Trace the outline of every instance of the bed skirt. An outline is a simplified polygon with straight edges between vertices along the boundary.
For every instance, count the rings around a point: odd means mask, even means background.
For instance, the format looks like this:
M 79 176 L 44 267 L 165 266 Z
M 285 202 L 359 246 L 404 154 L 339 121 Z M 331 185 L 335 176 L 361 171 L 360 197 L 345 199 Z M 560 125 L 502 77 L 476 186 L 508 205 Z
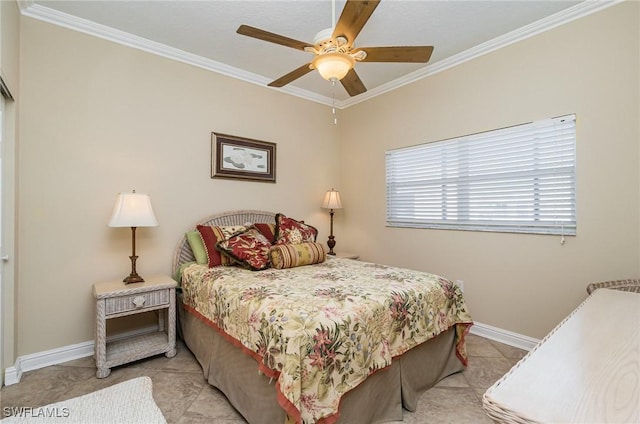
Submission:
M 419 395 L 447 376 L 465 368 L 456 356 L 454 327 L 436 337 L 410 350 L 400 357 L 394 359 L 392 365 L 376 372 L 342 398 L 338 423 L 365 424 L 402 420 L 402 407 L 415 412 Z M 186 311 L 178 298 L 179 333 L 202 367 L 204 376 L 208 383 L 222 391 L 234 407 L 250 424 L 285 423 L 286 413 L 278 403 L 275 382 L 258 372 L 258 362 L 233 345 L 199 318 Z

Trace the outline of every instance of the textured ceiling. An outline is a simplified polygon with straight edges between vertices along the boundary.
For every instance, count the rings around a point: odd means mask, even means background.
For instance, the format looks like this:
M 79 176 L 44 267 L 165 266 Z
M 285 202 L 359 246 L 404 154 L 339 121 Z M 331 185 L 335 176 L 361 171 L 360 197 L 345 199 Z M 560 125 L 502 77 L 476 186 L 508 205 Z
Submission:
M 166 47 L 187 54 L 190 59 L 203 60 L 214 70 L 219 67 L 226 74 L 264 85 L 311 60 L 312 54 L 236 34 L 239 25 L 246 24 L 312 44 L 316 32 L 332 26 L 332 3 L 328 1 L 241 1 L 186 1 L 49 1 L 37 0 L 20 3 L 24 14 L 91 33 L 99 33 L 111 28 L 126 45 L 148 40 L 154 42 L 155 49 Z M 394 85 L 412 75 L 418 75 L 478 47 L 543 22 L 556 22 L 552 19 L 584 6 L 582 1 L 502 1 L 433 1 L 382 0 L 356 40 L 356 46 L 433 45 L 435 49 L 429 64 L 357 63 L 356 70 L 369 92 L 351 100 L 340 84 L 334 86 L 312 71 L 283 89 L 294 94 L 324 102 L 335 100 L 344 106 Z M 336 20 L 344 5 L 344 1 L 335 0 Z

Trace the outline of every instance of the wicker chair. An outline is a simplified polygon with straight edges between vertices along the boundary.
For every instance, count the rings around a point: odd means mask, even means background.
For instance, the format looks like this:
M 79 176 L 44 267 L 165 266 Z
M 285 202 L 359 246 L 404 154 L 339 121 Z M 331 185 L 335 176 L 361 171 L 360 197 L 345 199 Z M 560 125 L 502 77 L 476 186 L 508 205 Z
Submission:
M 602 288 L 606 288 L 624 291 L 640 293 L 640 279 L 628 279 L 624 280 L 620 280 L 592 283 L 588 285 L 586 291 L 590 294 L 597 289 Z

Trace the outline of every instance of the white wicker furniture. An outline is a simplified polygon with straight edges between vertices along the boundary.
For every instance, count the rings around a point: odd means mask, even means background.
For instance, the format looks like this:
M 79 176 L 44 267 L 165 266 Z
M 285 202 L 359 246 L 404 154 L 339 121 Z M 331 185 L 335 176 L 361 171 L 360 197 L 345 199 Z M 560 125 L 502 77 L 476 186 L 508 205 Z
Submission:
M 589 295 L 594 291 L 600 288 L 605 288 L 633 292 L 640 293 L 640 279 L 625 279 L 627 280 L 622 280 L 606 281 L 602 282 L 592 283 L 587 286 L 587 291 Z
M 175 290 L 178 283 L 168 276 L 153 276 L 146 278 L 145 282 L 125 285 L 122 281 L 112 281 L 93 284 L 93 291 L 96 301 L 95 359 L 97 368 L 96 377 L 105 379 L 110 373 L 110 368 L 151 356 L 163 353 L 168 357 L 173 357 L 176 353 L 175 343 L 176 327 Z M 116 340 L 112 342 L 106 343 L 106 320 L 131 315 L 158 310 L 158 331 Z
M 494 421 L 502 423 L 639 423 L 640 417 L 640 294 L 615 290 L 596 290 L 512 369 L 484 393 L 483 408 Z
M 357 260 L 359 259 L 359 254 L 349 253 L 336 253 L 336 257 L 341 258 L 343 258 Z

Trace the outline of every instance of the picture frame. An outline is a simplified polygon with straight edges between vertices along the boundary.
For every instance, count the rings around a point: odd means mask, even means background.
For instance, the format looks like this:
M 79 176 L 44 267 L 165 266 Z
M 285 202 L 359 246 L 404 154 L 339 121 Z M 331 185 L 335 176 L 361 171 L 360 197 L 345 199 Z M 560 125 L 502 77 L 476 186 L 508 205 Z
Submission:
M 272 183 L 276 183 L 276 143 L 267 142 L 212 132 L 211 147 L 212 151 L 211 166 L 211 178 L 237 179 Z

